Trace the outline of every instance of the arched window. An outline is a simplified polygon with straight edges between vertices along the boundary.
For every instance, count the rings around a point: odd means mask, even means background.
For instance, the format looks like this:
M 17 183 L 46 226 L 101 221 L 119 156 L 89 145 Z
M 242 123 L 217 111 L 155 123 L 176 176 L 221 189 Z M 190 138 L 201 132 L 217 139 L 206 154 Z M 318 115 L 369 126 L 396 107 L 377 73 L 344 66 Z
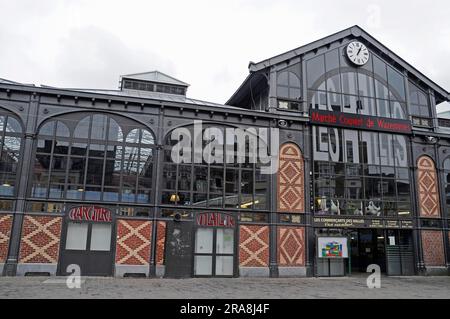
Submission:
M 402 119 L 407 119 L 405 80 L 403 74 L 371 51 L 369 61 L 364 65 L 356 68 L 346 57 L 346 44 L 341 47 L 319 54 L 305 61 L 306 67 L 306 81 L 308 89 L 307 99 L 310 108 L 333 111 Z
M 115 202 L 140 203 L 147 203 L 151 201 L 154 138 L 152 133 L 136 122 L 119 116 L 100 114 L 75 113 L 50 120 L 43 124 L 39 131 L 36 152 L 32 190 L 32 196 L 39 198 L 62 199 Z
M 245 211 L 264 211 L 269 209 L 267 196 L 268 188 L 268 175 L 261 172 L 261 164 L 251 162 L 248 155 L 248 147 L 249 139 L 245 138 L 246 155 L 239 153 L 243 157 L 244 163 L 238 162 L 238 145 L 235 138 L 225 126 L 214 126 L 214 130 L 222 132 L 223 141 L 222 148 L 216 148 L 216 152 L 224 152 L 222 158 L 221 162 L 207 162 L 200 152 L 201 161 L 195 160 L 193 154 L 178 154 L 184 158 L 190 158 L 190 161 L 178 163 L 182 160 L 172 158 L 173 147 L 180 141 L 171 139 L 171 133 L 167 136 L 164 148 L 164 161 L 162 171 L 162 203 L 169 205 L 198 207 L 238 209 Z M 194 128 L 190 126 L 183 129 L 191 134 L 191 141 L 205 136 L 205 130 L 212 127 L 204 124 L 201 136 L 194 137 Z M 206 152 L 209 142 L 203 138 L 203 152 Z M 241 213 L 241 220 L 251 217 L 243 217 L 247 213 Z M 263 221 L 267 214 L 260 214 Z M 227 162 L 227 158 L 232 159 Z
M 0 196 L 13 196 L 15 193 L 17 174 L 19 163 L 22 138 L 22 127 L 18 120 L 10 115 L 0 114 L 0 150 L 1 154 L 0 163 Z

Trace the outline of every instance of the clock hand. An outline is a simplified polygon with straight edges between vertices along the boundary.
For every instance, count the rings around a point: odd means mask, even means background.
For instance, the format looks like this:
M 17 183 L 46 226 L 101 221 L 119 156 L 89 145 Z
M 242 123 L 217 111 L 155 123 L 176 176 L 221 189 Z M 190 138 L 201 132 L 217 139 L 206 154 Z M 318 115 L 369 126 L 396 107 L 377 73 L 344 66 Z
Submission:
M 360 51 L 361 53 L 362 47 L 360 47 L 360 49 L 358 51 L 356 55 L 359 55 Z

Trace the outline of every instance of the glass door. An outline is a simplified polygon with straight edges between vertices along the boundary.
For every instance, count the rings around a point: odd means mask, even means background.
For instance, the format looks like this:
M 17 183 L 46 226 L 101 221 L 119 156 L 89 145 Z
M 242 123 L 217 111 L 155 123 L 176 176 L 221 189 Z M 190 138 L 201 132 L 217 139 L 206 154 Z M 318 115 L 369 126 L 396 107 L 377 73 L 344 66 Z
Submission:
M 194 276 L 212 276 L 213 246 L 214 228 L 200 228 L 196 230 L 195 243 L 194 268 Z
M 199 228 L 196 230 L 195 241 L 194 264 L 194 276 L 233 276 L 234 272 L 234 229 L 226 228 Z

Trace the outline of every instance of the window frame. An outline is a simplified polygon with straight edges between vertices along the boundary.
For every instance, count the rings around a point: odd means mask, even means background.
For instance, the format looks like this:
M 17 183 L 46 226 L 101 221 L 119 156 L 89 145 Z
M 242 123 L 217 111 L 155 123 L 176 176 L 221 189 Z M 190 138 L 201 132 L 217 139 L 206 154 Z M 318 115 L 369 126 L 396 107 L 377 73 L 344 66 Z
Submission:
M 156 153 L 155 136 L 150 128 L 125 117 L 98 112 L 77 112 L 76 116 L 68 115 L 55 117 L 42 123 L 39 129 L 33 150 L 35 164 L 41 154 L 50 157 L 49 167 L 44 171 L 47 175 L 45 185 L 45 193 L 41 196 L 35 196 L 34 191 L 37 184 L 35 177 L 36 168 L 33 166 L 33 177 L 28 190 L 28 196 L 33 199 L 46 201 L 59 200 L 83 200 L 89 202 L 99 202 L 137 204 L 145 203 L 149 204 L 154 203 L 155 197 L 153 193 L 155 180 L 156 160 Z M 125 173 L 125 151 L 127 147 L 137 148 L 137 169 L 141 168 L 140 155 L 142 149 L 151 150 L 146 158 L 150 163 L 151 176 L 140 177 L 140 172 L 136 172 L 133 190 L 134 196 L 132 201 L 125 201 L 122 195 L 123 183 Z M 64 183 L 52 183 L 52 177 L 54 173 L 53 165 L 55 156 L 65 158 L 67 163 L 64 172 Z M 94 139 L 91 133 L 96 115 L 105 116 L 104 130 L 105 134 L 98 139 Z M 97 183 L 89 183 L 88 174 L 91 161 L 101 161 L 101 171 L 96 175 L 101 181 Z M 71 182 L 70 177 L 73 160 L 82 160 L 83 166 L 79 181 Z M 75 136 L 76 126 L 86 119 L 89 121 L 87 138 L 79 138 Z M 113 175 L 118 173 L 118 179 L 113 186 L 106 183 L 108 164 L 115 163 L 111 167 Z M 57 122 L 61 122 L 69 128 L 70 136 L 66 137 L 57 136 Z M 68 143 L 66 155 L 55 154 L 55 147 L 58 141 Z M 136 128 L 139 134 L 137 143 L 127 143 L 127 136 Z M 40 134 L 39 132 L 46 124 L 54 122 L 52 134 Z M 38 145 L 41 140 L 52 142 L 50 150 L 40 151 Z M 61 195 L 56 197 L 52 196 L 52 185 L 58 185 L 62 187 Z M 143 189 L 139 183 L 140 178 L 150 179 L 150 187 Z M 86 150 L 78 154 L 74 153 L 73 149 L 77 144 L 81 144 Z M 140 200 L 141 189 L 149 196 L 145 202 Z M 118 128 L 117 137 L 111 136 L 110 131 L 111 127 Z M 116 190 L 116 195 L 112 199 L 107 197 L 110 190 Z M 144 133 L 151 138 L 149 143 L 143 143 Z M 100 146 L 98 153 L 92 154 L 93 150 L 92 145 Z M 89 189 L 98 189 L 92 194 L 88 193 Z M 117 171 L 116 162 L 120 162 L 120 167 Z M 112 148 L 115 155 L 108 154 Z M 142 171 L 146 176 L 149 172 Z M 128 127 L 128 131 L 123 130 Z M 76 196 L 71 196 L 72 192 Z

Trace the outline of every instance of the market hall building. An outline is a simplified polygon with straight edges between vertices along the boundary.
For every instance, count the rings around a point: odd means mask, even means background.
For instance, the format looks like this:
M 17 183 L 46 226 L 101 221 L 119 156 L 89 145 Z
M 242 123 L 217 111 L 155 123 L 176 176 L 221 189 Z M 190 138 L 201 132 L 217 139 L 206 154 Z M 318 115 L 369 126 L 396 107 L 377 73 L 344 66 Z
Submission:
M 177 277 L 218 276 L 337 276 L 366 271 L 368 265 L 377 264 L 388 275 L 448 274 L 450 263 L 449 213 L 450 197 L 450 122 L 438 119 L 435 106 L 450 99 L 449 93 L 399 57 L 359 27 L 355 26 L 325 38 L 249 66 L 250 74 L 225 105 L 187 98 L 188 84 L 157 71 L 121 76 L 119 90 L 71 89 L 29 85 L 0 79 L 0 127 L 1 137 L 0 186 L 0 271 L 3 275 L 66 274 L 79 264 L 82 275 L 125 276 L 131 275 Z M 171 157 L 173 129 L 182 128 L 193 133 L 195 120 L 202 121 L 203 128 L 279 128 L 278 172 L 264 175 L 262 165 L 253 163 L 175 163 Z

